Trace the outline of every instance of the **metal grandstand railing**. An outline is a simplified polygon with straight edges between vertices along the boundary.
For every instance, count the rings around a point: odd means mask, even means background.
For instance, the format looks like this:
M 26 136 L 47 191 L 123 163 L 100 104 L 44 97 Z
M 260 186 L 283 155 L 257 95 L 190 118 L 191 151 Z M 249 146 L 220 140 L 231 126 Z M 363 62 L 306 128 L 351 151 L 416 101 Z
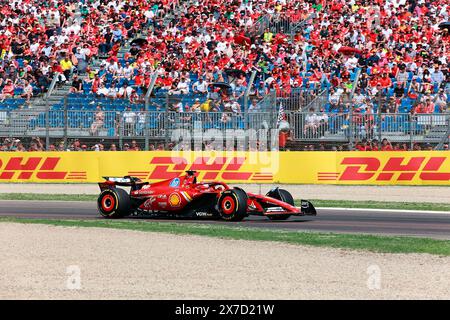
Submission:
M 276 13 L 272 14 L 266 14 L 260 17 L 254 24 L 252 28 L 249 32 L 252 36 L 261 36 L 268 27 L 272 33 L 284 33 L 289 35 L 292 40 L 296 33 L 300 31 L 305 25 L 308 21 L 316 17 L 315 13 L 310 14 L 309 16 L 303 19 L 296 19 L 292 17 Z
M 323 90 L 317 93 L 317 89 L 303 88 L 297 88 L 288 93 L 284 93 L 277 97 L 277 105 L 281 105 L 279 104 L 282 103 L 285 110 L 296 111 L 302 111 L 307 110 L 311 107 L 314 107 L 315 110 L 319 110 L 321 106 L 322 107 L 326 105 L 328 101 L 327 90 Z
M 375 114 L 367 115 L 359 113 L 315 113 L 293 112 L 285 112 L 292 131 L 294 141 L 312 141 L 343 142 L 360 141 L 364 139 L 370 140 L 374 139 L 385 138 L 393 142 L 400 142 L 413 143 L 418 142 L 439 143 L 443 136 L 447 131 L 450 114 L 422 114 L 412 115 L 408 113 L 386 114 Z
M 60 75 L 60 73 L 56 72 L 48 89 L 48 90 L 44 96 L 45 99 L 48 99 L 52 94 L 57 82 Z
M 126 139 L 136 139 L 169 143 L 175 130 L 180 129 L 186 130 L 192 135 L 206 132 L 211 129 L 223 133 L 228 129 L 241 130 L 251 129 L 255 130 L 276 128 L 278 115 L 276 110 L 260 112 L 242 112 L 237 114 L 230 112 L 188 112 L 156 111 L 117 111 L 65 110 L 49 110 L 36 116 L 34 111 L 19 110 L 9 111 L 1 113 L 0 130 L 0 137 L 46 137 L 48 141 L 56 139 L 66 140 L 75 138 L 120 140 L 120 145 Z M 286 118 L 290 125 L 292 140 L 299 142 L 345 142 L 384 138 L 393 142 L 414 143 L 441 143 L 448 134 L 450 114 L 422 114 L 412 115 L 408 113 L 386 114 L 373 114 L 367 115 L 359 113 L 318 113 L 286 111 Z
M 448 144 L 450 141 L 450 116 L 448 116 L 446 120 L 447 120 L 447 127 L 441 139 L 436 147 L 436 150 L 443 150 L 444 144 Z
M 301 21 L 296 22 L 292 23 L 290 30 L 291 38 L 302 28 L 303 28 L 308 21 L 313 19 L 316 17 L 316 13 L 312 13 L 306 18 Z

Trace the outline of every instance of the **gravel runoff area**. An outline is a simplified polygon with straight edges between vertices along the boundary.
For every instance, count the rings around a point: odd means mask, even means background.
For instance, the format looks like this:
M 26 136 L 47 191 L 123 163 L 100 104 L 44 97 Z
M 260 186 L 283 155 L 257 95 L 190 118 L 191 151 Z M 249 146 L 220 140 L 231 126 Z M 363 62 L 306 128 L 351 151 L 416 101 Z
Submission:
M 293 194 L 294 198 L 327 200 L 380 201 L 417 202 L 444 203 L 450 203 L 450 187 L 442 186 L 437 187 L 429 186 L 348 186 L 326 185 L 275 185 L 269 184 L 263 185 L 248 184 L 244 185 L 236 185 L 242 187 L 247 191 L 256 193 L 260 192 L 265 193 L 272 187 L 277 186 L 288 190 Z M 0 184 L 0 193 L 38 193 L 61 194 L 97 194 L 99 191 L 97 184 L 67 184 L 63 185 L 59 184 Z
M 278 243 L 230 240 L 193 236 L 186 236 L 97 228 L 73 228 L 0 222 L 0 245 L 2 258 L 0 262 L 0 299 L 432 299 L 450 299 L 450 258 L 423 254 L 386 254 L 300 246 Z

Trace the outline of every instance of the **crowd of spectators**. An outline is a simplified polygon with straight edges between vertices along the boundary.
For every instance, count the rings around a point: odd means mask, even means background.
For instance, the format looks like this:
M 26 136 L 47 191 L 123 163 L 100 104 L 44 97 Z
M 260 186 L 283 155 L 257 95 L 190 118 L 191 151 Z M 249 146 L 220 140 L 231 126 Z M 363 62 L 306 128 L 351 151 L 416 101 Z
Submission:
M 336 110 L 343 102 L 362 112 L 378 103 L 374 99 L 379 92 L 390 98 L 380 106 L 384 112 L 398 112 L 404 98 L 410 99 L 408 111 L 424 113 L 445 111 L 449 99 L 444 90 L 449 80 L 448 59 L 449 29 L 440 29 L 439 24 L 448 20 L 450 7 L 445 1 L 396 0 L 386 1 L 335 0 L 331 1 L 223 1 L 207 0 L 203 1 L 179 2 L 175 11 L 172 2 L 151 5 L 146 2 L 136 1 L 141 10 L 137 14 L 133 9 L 123 13 L 124 21 L 116 27 L 124 29 L 116 41 L 134 34 L 136 29 L 125 27 L 129 15 L 134 24 L 149 27 L 145 41 L 138 47 L 133 47 L 124 60 L 115 56 L 114 28 L 104 32 L 99 45 L 108 56 L 98 72 L 90 73 L 85 81 L 92 82 L 91 91 L 95 94 L 112 97 L 132 97 L 135 92 L 144 93 L 153 72 L 159 74 L 154 92 L 161 90 L 177 95 L 189 94 L 206 95 L 216 91 L 207 84 L 230 81 L 230 71 L 235 72 L 228 97 L 239 100 L 246 89 L 249 73 L 255 69 L 258 73 L 257 80 L 250 92 L 254 97 L 275 90 L 278 96 L 289 95 L 295 88 L 330 88 L 330 106 L 327 111 Z M 314 13 L 315 17 L 291 37 L 287 32 L 274 33 L 268 28 L 261 34 L 254 33 L 259 17 L 267 15 L 274 21 L 278 19 L 303 19 Z M 362 74 L 353 101 L 348 100 L 353 84 L 353 76 L 359 68 Z M 98 7 L 86 19 L 98 22 L 97 17 L 102 16 L 102 22 L 110 16 L 100 14 Z M 164 24 L 164 16 L 175 16 Z M 182 110 L 189 110 L 191 106 L 185 106 Z
M 0 4 L 0 87 L 1 91 L 0 100 L 12 97 L 24 97 L 28 103 L 34 95 L 46 92 L 53 78 L 57 72 L 61 72 L 60 81 L 66 81 L 72 69 L 76 56 L 73 51 L 87 41 L 87 37 L 83 33 L 81 24 L 75 20 L 76 1 L 42 1 L 28 0 L 6 1 L 2 0 Z
M 47 151 L 44 140 L 38 137 L 34 137 L 26 143 L 19 139 L 13 138 L 4 138 L 0 145 L 0 152 L 14 152 L 12 151 L 23 152 L 56 151 L 61 151 L 68 152 L 72 151 L 76 152 L 81 151 L 140 151 L 145 150 L 141 141 L 133 140 L 123 143 L 121 148 L 114 142 L 106 142 L 102 140 L 96 143 L 91 143 L 83 142 L 79 139 L 74 139 L 66 144 L 62 141 L 54 143 L 50 143 Z M 435 149 L 435 145 L 428 143 L 412 143 L 414 144 L 396 142 L 392 144 L 387 138 L 383 138 L 381 143 L 376 139 L 364 139 L 355 142 L 355 147 L 353 148 L 348 144 L 328 143 L 310 144 L 300 145 L 294 148 L 283 145 L 279 150 L 286 151 L 352 151 L 350 150 L 362 151 L 430 151 Z M 184 150 L 172 142 L 166 145 L 163 143 L 150 143 L 147 151 L 161 151 Z M 210 151 L 217 149 L 213 142 L 205 142 L 200 149 Z M 250 148 L 250 151 L 257 151 L 259 147 L 258 144 Z M 442 150 L 447 151 L 449 150 L 448 144 L 444 144 Z M 236 147 L 233 149 L 223 149 L 223 151 L 237 151 Z M 192 149 L 188 146 L 186 150 L 200 151 L 201 150 Z
M 409 112 L 413 114 L 446 112 L 448 103 L 450 34 L 448 29 L 438 27 L 441 23 L 449 20 L 450 6 L 447 0 L 426 1 L 422 0 L 236 0 L 222 1 L 216 0 L 192 1 L 162 0 L 155 1 L 139 0 L 132 1 L 118 0 L 45 0 L 0 0 L 0 101 L 13 96 L 22 96 L 29 101 L 34 95 L 44 92 L 57 72 L 59 82 L 70 82 L 72 93 L 87 93 L 97 96 L 129 99 L 130 103 L 141 101 L 151 80 L 151 75 L 157 73 L 154 93 L 163 92 L 173 95 L 193 95 L 197 97 L 186 105 L 180 102 L 174 106 L 174 111 L 223 111 L 226 106 L 231 114 L 241 112 L 240 102 L 247 89 L 250 72 L 258 71 L 254 87 L 248 89 L 251 96 L 250 110 L 259 110 L 258 100 L 274 89 L 279 97 L 288 96 L 298 88 L 329 90 L 329 104 L 323 106 L 320 114 L 346 113 L 353 111 L 371 115 L 380 108 L 383 113 Z M 294 31 L 278 28 L 278 33 L 269 28 L 277 21 L 298 22 L 312 16 L 302 27 Z M 135 42 L 124 56 L 120 50 L 127 40 L 135 39 L 138 35 L 144 39 Z M 195 99 L 216 97 L 222 104 L 200 103 Z M 90 131 L 95 134 L 103 120 L 99 117 L 94 119 Z M 355 89 L 353 80 L 358 71 L 362 73 Z M 93 60 L 102 58 L 99 68 L 93 66 Z M 217 87 L 210 84 L 224 82 L 230 86 Z M 305 130 L 316 130 L 314 121 Z M 264 26 L 263 21 L 273 22 Z
M 289 94 L 293 89 L 304 86 L 334 88 L 329 98 L 332 106 L 351 91 L 351 74 L 360 67 L 362 76 L 358 86 L 361 90 L 353 102 L 360 106 L 380 91 L 393 94 L 395 101 L 387 105 L 389 109 L 397 110 L 402 96 L 414 97 L 424 94 L 423 103 L 435 97 L 449 80 L 448 63 L 449 29 L 439 29 L 439 24 L 448 20 L 450 7 L 445 0 L 430 1 L 418 0 L 350 0 L 313 0 L 291 1 L 282 0 L 182 1 L 165 0 L 159 1 L 84 1 L 58 0 L 39 1 L 33 0 L 1 1 L 0 20 L 0 47 L 1 53 L 0 86 L 6 88 L 1 97 L 11 95 L 11 84 L 7 86 L 6 81 L 11 80 L 14 88 L 21 94 L 31 94 L 25 88 L 30 84 L 36 92 L 46 89 L 55 72 L 61 72 L 61 81 L 66 81 L 74 70 L 83 78 L 73 82 L 73 92 L 83 91 L 82 82 L 89 83 L 91 93 L 105 96 L 135 99 L 147 89 L 152 72 L 158 74 L 155 90 L 163 89 L 175 94 L 193 93 L 203 95 L 212 90 L 207 84 L 229 81 L 230 69 L 237 75 L 231 85 L 233 98 L 240 99 L 247 85 L 249 73 L 254 69 L 260 74 L 251 92 L 254 96 L 275 89 L 279 96 Z M 267 27 L 261 35 L 255 32 L 259 18 L 269 16 L 272 22 L 283 19 L 293 22 L 304 19 L 312 14 L 316 15 L 292 36 L 287 31 L 273 32 Z M 127 39 L 133 39 L 142 30 L 147 30 L 145 39 L 133 46 L 123 58 L 119 54 L 120 48 Z M 90 63 L 93 57 L 105 57 L 99 69 L 91 68 Z M 445 109 L 443 101 L 442 96 L 438 103 L 441 109 Z
M 84 143 L 79 139 L 74 139 L 70 142 L 66 144 L 62 141 L 49 144 L 48 150 L 46 149 L 45 142 L 39 137 L 32 137 L 30 141 L 24 142 L 19 139 L 13 138 L 5 138 L 0 145 L 0 151 L 36 152 L 43 151 L 120 151 L 141 151 L 142 149 L 141 145 L 135 139 L 130 142 L 124 142 L 121 150 L 114 142 L 108 142 L 106 148 L 103 140 L 97 143 L 92 144 Z M 172 142 L 165 148 L 164 144 L 160 143 L 156 144 L 149 144 L 149 151 L 153 151 L 157 150 L 161 151 L 166 150 L 170 150 L 173 146 Z

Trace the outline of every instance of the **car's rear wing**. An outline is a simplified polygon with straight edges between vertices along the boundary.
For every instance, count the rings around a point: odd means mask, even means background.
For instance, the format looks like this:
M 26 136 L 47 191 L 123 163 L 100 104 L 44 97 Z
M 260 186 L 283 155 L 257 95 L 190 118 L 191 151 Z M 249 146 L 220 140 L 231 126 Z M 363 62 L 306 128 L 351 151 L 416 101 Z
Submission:
M 110 177 L 104 176 L 105 181 L 99 183 L 99 186 L 102 191 L 105 189 L 114 188 L 112 187 L 118 186 L 131 187 L 132 189 L 133 190 L 138 189 L 143 185 L 148 184 L 148 182 L 145 182 L 140 179 L 136 177 L 129 176 L 119 177 Z

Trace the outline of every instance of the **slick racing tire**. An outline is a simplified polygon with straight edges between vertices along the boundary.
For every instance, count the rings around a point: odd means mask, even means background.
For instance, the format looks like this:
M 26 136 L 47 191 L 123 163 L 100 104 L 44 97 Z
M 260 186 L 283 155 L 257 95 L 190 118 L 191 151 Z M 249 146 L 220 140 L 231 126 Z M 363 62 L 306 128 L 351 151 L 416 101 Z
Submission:
M 117 188 L 112 189 L 108 189 L 103 191 L 98 198 L 98 201 L 97 201 L 99 213 L 106 218 L 121 218 L 126 216 L 131 213 L 131 202 L 129 194 L 125 190 Z
M 294 200 L 291 194 L 286 190 L 282 189 L 278 189 L 278 194 L 274 195 L 270 195 L 270 196 L 294 206 Z M 268 216 L 270 220 L 278 221 L 282 220 L 286 220 L 291 216 L 289 215 L 284 214 L 282 215 L 272 215 Z
M 223 220 L 230 221 L 240 221 L 247 216 L 247 201 L 248 197 L 246 193 L 241 189 L 234 188 L 234 189 L 224 191 L 219 199 L 218 204 L 218 211 L 220 216 Z

